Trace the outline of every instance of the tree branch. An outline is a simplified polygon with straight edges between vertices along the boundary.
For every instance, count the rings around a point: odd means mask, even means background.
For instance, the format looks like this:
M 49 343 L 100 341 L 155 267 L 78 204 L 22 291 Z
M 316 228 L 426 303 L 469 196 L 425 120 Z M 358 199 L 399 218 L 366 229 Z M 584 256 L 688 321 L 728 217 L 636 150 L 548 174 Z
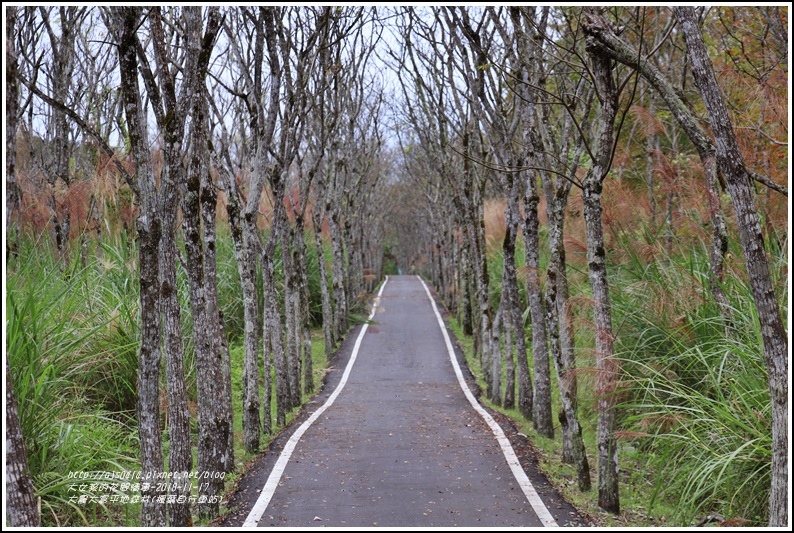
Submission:
M 115 156 L 115 152 L 107 143 L 102 136 L 91 127 L 73 110 L 61 102 L 44 93 L 34 84 L 33 84 L 20 74 L 16 77 L 34 94 L 56 109 L 68 116 L 79 126 L 84 133 L 95 139 L 102 149 L 111 159 L 115 164 L 117 169 L 122 175 L 128 185 L 133 191 L 137 195 L 139 191 L 132 177 L 126 170 Z

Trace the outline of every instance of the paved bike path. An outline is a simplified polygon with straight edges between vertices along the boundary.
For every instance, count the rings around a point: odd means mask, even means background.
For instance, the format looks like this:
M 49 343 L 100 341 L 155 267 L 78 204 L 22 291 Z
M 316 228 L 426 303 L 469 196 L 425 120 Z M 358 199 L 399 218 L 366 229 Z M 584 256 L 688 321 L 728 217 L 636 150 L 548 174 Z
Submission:
M 301 436 L 283 435 L 271 447 L 262 464 L 242 479 L 233 504 L 239 508 L 225 520 L 225 525 L 296 527 L 500 527 L 568 525 L 582 520 L 542 479 L 531 474 L 529 482 L 513 456 L 517 477 L 511 469 L 504 448 L 481 415 L 471 405 L 459 383 L 438 318 L 424 285 L 417 277 L 390 276 L 378 300 L 373 325 L 355 330 L 341 350 L 348 350 L 344 368 L 336 368 L 337 377 L 325 388 L 334 389 L 332 405 L 321 408 L 331 392 L 325 390 L 307 410 L 315 420 L 294 430 Z M 526 464 L 525 450 L 517 449 Z M 283 450 L 292 451 L 287 460 Z M 348 365 L 351 352 L 355 363 Z

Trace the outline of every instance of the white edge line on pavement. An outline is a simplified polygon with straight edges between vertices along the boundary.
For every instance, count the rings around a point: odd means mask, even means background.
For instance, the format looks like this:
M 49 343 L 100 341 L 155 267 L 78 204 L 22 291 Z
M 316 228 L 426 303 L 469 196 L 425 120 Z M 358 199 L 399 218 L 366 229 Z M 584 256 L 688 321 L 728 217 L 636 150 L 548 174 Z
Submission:
M 543 524 L 547 527 L 558 527 L 557 523 L 543 502 L 521 466 L 513 448 L 502 429 L 491 416 L 480 404 L 468 387 L 456 358 L 447 330 L 433 298 L 427 286 L 422 278 L 417 276 L 424 288 L 430 301 L 445 341 L 448 353 L 460 386 L 472 406 L 482 417 L 492 431 L 500 446 L 507 462 L 515 478 L 525 495 L 529 503 Z
M 340 382 L 324 404 L 319 408 L 295 431 L 286 444 L 274 466 L 260 495 L 246 519 L 242 527 L 256 527 L 261 519 L 279 483 L 288 462 L 297 444 L 304 433 L 323 412 L 331 406 L 344 387 L 347 381 L 357 357 L 363 338 L 368 328 L 368 324 L 364 323 L 356 340 L 349 362 L 346 367 Z M 385 286 L 388 280 L 387 275 L 378 293 L 368 320 L 373 320 Z

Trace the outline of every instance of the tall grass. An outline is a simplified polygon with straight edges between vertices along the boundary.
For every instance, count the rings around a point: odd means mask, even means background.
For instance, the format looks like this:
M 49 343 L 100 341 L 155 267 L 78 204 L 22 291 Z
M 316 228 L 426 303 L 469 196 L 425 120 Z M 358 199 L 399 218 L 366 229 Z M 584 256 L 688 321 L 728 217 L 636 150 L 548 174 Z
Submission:
M 96 259 L 84 267 L 77 257 L 71 264 L 60 264 L 46 242 L 24 242 L 17 257 L 9 263 L 6 298 L 7 328 L 7 350 L 33 485 L 41 503 L 43 523 L 51 525 L 88 525 L 87 514 L 120 514 L 121 510 L 105 504 L 75 502 L 77 493 L 69 473 L 135 469 L 134 429 L 125 417 L 110 417 L 111 411 L 121 414 L 134 407 L 135 375 L 137 366 L 125 359 L 125 351 L 135 353 L 135 320 L 129 321 L 131 311 L 123 306 L 128 296 L 114 284 L 110 258 Z M 122 269 L 129 265 L 114 265 Z
M 771 468 L 771 409 L 761 335 L 751 292 L 745 279 L 737 275 L 727 276 L 723 287 L 731 300 L 735 332 L 727 334 L 723 320 L 709 290 L 709 266 L 706 246 L 694 247 L 679 256 L 658 255 L 654 260 L 644 259 L 627 244 L 628 260 L 621 268 L 614 298 L 616 322 L 620 324 L 618 350 L 623 360 L 623 436 L 645 451 L 649 467 L 656 472 L 656 482 L 648 506 L 652 507 L 666 501 L 675 510 L 670 519 L 678 525 L 691 525 L 698 517 L 715 512 L 729 518 L 744 518 L 759 526 L 766 522 Z
M 622 518 L 600 514 L 593 498 L 566 489 L 571 474 L 567 465 L 558 465 L 559 440 L 540 439 L 527 424 L 522 428 L 547 457 L 543 461 L 556 484 L 571 498 L 606 524 L 690 526 L 708 514 L 718 513 L 727 518 L 741 518 L 756 526 L 766 524 L 771 466 L 771 410 L 761 333 L 737 238 L 730 239 L 732 247 L 726 259 L 723 289 L 731 301 L 734 328 L 730 333 L 711 294 L 708 245 L 689 233 L 666 249 L 653 229 L 643 224 L 624 229 L 616 219 L 610 226 L 609 269 L 616 356 L 621 359 L 617 433 L 620 444 Z M 588 451 L 593 454 L 596 416 L 592 371 L 594 334 L 589 308 L 590 292 L 586 268 L 577 260 L 581 254 L 569 254 L 568 275 L 576 337 L 579 388 L 579 414 Z M 784 320 L 788 314 L 787 262 L 784 251 L 770 248 L 771 269 Z M 491 303 L 498 306 L 503 258 L 500 248 L 490 247 L 488 255 Z M 472 370 L 478 375 L 477 360 L 468 361 Z M 518 422 L 522 422 L 516 413 L 506 412 Z M 521 251 L 517 250 L 517 262 L 523 262 Z M 526 290 L 519 282 L 522 301 Z M 542 251 L 541 264 L 545 266 L 547 260 Z
M 87 241 L 82 250 L 74 245 L 69 264 L 61 261 L 46 236 L 36 239 L 20 235 L 17 254 L 8 259 L 6 301 L 7 351 L 34 488 L 40 500 L 44 525 L 137 525 L 138 506 L 118 503 L 81 503 L 75 500 L 86 490 L 78 490 L 69 472 L 139 471 L 136 415 L 138 354 L 140 325 L 136 242 L 122 233 L 99 241 Z M 236 367 L 235 401 L 239 401 L 239 358 L 244 327 L 241 291 L 232 238 L 226 225 L 218 225 L 217 264 L 219 302 Z M 195 401 L 195 361 L 187 275 L 178 264 L 177 277 L 189 401 Z M 313 237 L 307 234 L 307 264 L 311 318 L 314 326 L 322 321 L 318 259 Z M 313 344 L 316 390 L 324 372 L 325 360 L 322 340 L 315 334 Z M 279 246 L 274 259 L 279 299 L 283 303 L 283 265 Z M 82 486 L 101 479 L 89 476 L 79 481 Z M 262 298 L 261 276 L 257 276 L 260 305 Z M 163 442 L 167 452 L 167 431 Z

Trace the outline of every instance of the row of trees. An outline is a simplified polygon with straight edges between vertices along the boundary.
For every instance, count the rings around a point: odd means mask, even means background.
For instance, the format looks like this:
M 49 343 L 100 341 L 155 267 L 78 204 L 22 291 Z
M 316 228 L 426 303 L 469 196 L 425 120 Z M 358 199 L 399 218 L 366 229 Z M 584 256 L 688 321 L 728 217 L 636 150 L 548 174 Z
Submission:
M 133 196 L 139 267 L 141 331 L 137 387 L 137 415 L 142 481 L 170 472 L 170 504 L 158 504 L 157 482 L 143 491 L 142 526 L 183 526 L 191 524 L 190 492 L 193 467 L 185 363 L 185 336 L 177 287 L 177 269 L 184 268 L 188 282 L 198 406 L 199 517 L 214 517 L 219 511 L 217 495 L 224 488 L 221 473 L 234 471 L 232 392 L 229 349 L 218 303 L 216 244 L 218 206 L 224 207 L 234 244 L 243 296 L 244 324 L 243 426 L 245 450 L 255 452 L 274 424 L 284 425 L 287 414 L 313 386 L 306 246 L 316 245 L 322 281 L 322 315 L 326 352 L 329 356 L 348 329 L 348 315 L 360 307 L 382 270 L 382 225 L 375 214 L 383 210 L 384 197 L 377 195 L 384 171 L 381 165 L 383 96 L 382 82 L 367 73 L 379 31 L 373 12 L 362 8 L 218 7 L 93 8 L 72 6 L 7 8 L 7 228 L 13 228 L 25 200 L 15 164 L 16 141 L 30 148 L 24 181 L 49 197 L 49 223 L 58 251 L 66 261 L 75 203 L 67 200 L 83 173 L 100 159 L 113 166 Z M 15 483 L 11 488 L 12 525 L 34 524 L 36 513 Z M 165 361 L 169 449 L 166 467 L 161 439 L 161 360 Z M 85 216 L 102 221 L 119 199 L 93 192 Z M 21 477 L 25 469 L 23 447 L 15 445 L 8 460 Z M 283 298 L 277 291 L 276 256 L 283 262 Z M 305 227 L 313 226 L 315 239 L 307 244 Z M 332 243 L 328 261 L 323 226 Z M 7 245 L 13 254 L 16 238 L 12 231 Z M 13 401 L 6 416 L 14 418 Z
M 668 153 L 678 154 L 690 142 L 700 158 L 711 225 L 711 291 L 721 310 L 724 330 L 732 334 L 732 310 L 722 289 L 728 236 L 721 198 L 722 189 L 730 194 L 763 335 L 773 415 L 773 435 L 770 525 L 787 524 L 787 339 L 770 276 L 755 199 L 757 187 L 787 196 L 787 188 L 771 179 L 769 165 L 751 171 L 745 162 L 701 32 L 703 25 L 724 27 L 722 38 L 736 51 L 735 63 L 751 67 L 762 87 L 785 61 L 784 13 L 777 9 L 739 13 L 677 8 L 673 10 L 525 7 L 407 9 L 399 11 L 395 25 L 404 45 L 390 54 L 393 65 L 401 67 L 400 86 L 405 103 L 401 135 L 408 186 L 401 188 L 406 202 L 415 205 L 413 220 L 400 223 L 412 246 L 403 246 L 403 256 L 426 259 L 426 269 L 450 309 L 457 309 L 465 332 L 473 335 L 492 402 L 519 409 L 541 435 L 553 436 L 549 358 L 554 362 L 560 395 L 563 460 L 576 466 L 579 488 L 587 491 L 592 483 L 577 413 L 577 377 L 564 245 L 566 207 L 573 187 L 581 192 L 595 335 L 599 507 L 615 513 L 620 512 L 615 415 L 620 369 L 615 353 L 604 231 L 603 193 L 614 170 L 619 141 L 644 124 L 646 175 L 651 224 L 672 235 L 673 194 L 660 199 L 654 182 Z M 483 203 L 489 195 L 505 198 L 502 282 L 498 308 L 493 308 L 489 295 Z M 519 299 L 515 244 L 519 230 L 523 235 L 527 302 L 532 348 L 525 343 L 524 304 Z M 542 193 L 546 204 L 548 255 L 545 288 L 541 285 L 538 207 Z M 732 13 L 749 27 L 764 28 L 762 51 L 752 51 L 740 31 L 724 22 Z M 695 110 L 701 97 L 709 121 L 702 121 Z M 655 118 L 659 108 L 670 114 L 670 125 Z M 773 139 L 760 120 L 756 134 Z M 529 351 L 533 362 L 534 384 L 526 360 Z
M 87 222 L 99 238 L 126 194 L 133 198 L 139 260 L 141 329 L 138 389 L 138 417 L 143 476 L 165 470 L 159 427 L 160 359 L 165 357 L 170 441 L 168 469 L 174 473 L 192 470 L 181 311 L 176 291 L 178 266 L 186 271 L 196 364 L 199 428 L 198 472 L 223 472 L 233 468 L 230 370 L 216 283 L 216 208 L 224 209 L 234 243 L 244 307 L 243 429 L 246 450 L 257 450 L 261 435 L 273 430 L 270 400 L 274 396 L 277 425 L 311 387 L 307 246 L 316 246 L 319 258 L 323 334 L 328 355 L 348 328 L 348 315 L 381 275 L 387 241 L 403 268 L 422 263 L 448 308 L 458 312 L 465 333 L 473 335 L 492 401 L 518 409 L 542 435 L 553 436 L 551 363 L 557 374 L 564 461 L 575 465 L 580 489 L 592 485 L 577 404 L 576 334 L 569 300 L 566 213 L 579 205 L 572 189 L 580 191 L 595 331 L 599 506 L 619 513 L 615 409 L 620 370 L 614 351 L 603 198 L 613 176 L 632 175 L 647 191 L 649 226 L 671 246 L 674 228 L 676 159 L 692 149 L 697 155 L 710 231 L 710 290 L 720 308 L 725 335 L 734 335 L 733 312 L 723 292 L 730 217 L 722 205 L 729 194 L 761 326 L 772 402 L 773 436 L 770 524 L 787 524 L 787 339 L 770 278 L 756 200 L 787 195 L 776 166 L 782 135 L 774 104 L 787 53 L 786 10 L 774 7 L 756 9 L 487 7 L 404 8 L 381 12 L 357 7 L 101 8 L 66 6 L 6 9 L 7 143 L 6 164 L 8 251 L 15 252 L 14 225 L 28 196 L 38 196 L 46 225 L 64 262 L 75 225 Z M 742 79 L 757 85 L 764 109 L 752 102 L 740 136 L 730 120 L 744 111 L 727 107 L 705 42 L 717 43 Z M 486 199 L 504 198 L 501 294 L 493 299 L 485 230 Z M 393 110 L 403 166 L 399 178 L 385 180 L 390 161 L 383 135 L 388 101 L 401 101 Z M 192 512 L 184 502 L 164 507 L 149 502 L 142 513 L 144 525 L 186 525 Z M 99 165 L 113 167 L 123 186 L 94 189 L 85 205 L 73 201 L 84 177 Z M 372 71 L 387 61 L 396 74 L 384 79 Z M 202 496 L 216 495 L 220 484 L 201 484 Z M 284 271 L 283 288 L 275 278 L 279 259 Z M 218 507 L 206 504 L 198 513 L 213 516 Z M 396 96 L 385 92 L 386 81 L 393 81 Z M 303 235 L 307 226 L 314 228 L 313 242 Z M 752 170 L 743 157 L 755 155 Z

